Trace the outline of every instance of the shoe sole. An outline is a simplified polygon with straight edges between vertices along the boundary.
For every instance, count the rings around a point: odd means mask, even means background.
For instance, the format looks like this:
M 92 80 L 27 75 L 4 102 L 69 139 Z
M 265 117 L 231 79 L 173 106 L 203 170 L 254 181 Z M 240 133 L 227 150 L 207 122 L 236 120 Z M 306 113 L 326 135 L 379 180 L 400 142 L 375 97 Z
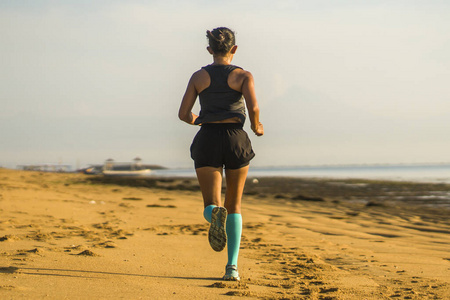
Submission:
M 210 244 L 213 250 L 218 252 L 222 251 L 225 247 L 227 242 L 226 228 L 225 227 L 227 215 L 227 210 L 223 207 L 215 207 L 212 211 L 211 223 L 209 231 L 208 238 Z
M 237 277 L 230 276 L 228 277 L 229 276 L 224 276 L 223 279 L 225 281 L 240 281 L 240 277 L 239 276 Z

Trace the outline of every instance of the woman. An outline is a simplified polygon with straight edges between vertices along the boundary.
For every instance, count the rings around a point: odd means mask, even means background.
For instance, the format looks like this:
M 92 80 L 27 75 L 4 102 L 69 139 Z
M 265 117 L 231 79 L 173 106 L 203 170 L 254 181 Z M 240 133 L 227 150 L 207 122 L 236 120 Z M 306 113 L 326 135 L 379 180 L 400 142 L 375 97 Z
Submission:
M 207 50 L 213 57 L 213 63 L 194 73 L 190 79 L 179 110 L 179 118 L 189 124 L 201 126 L 190 148 L 204 202 L 204 218 L 211 223 L 208 236 L 211 247 L 216 251 L 221 251 L 225 248 L 228 238 L 228 260 L 223 280 L 240 280 L 237 265 L 242 229 L 241 201 L 250 161 L 255 156 L 246 132 L 242 129 L 246 118 L 245 109 L 246 105 L 251 124 L 251 128 L 257 136 L 262 136 L 264 132 L 263 127 L 259 120 L 259 108 L 255 94 L 254 81 L 251 73 L 231 64 L 234 55 L 237 49 L 234 32 L 227 28 L 222 27 L 206 32 L 209 43 Z M 221 206 L 221 197 L 223 168 L 225 168 L 226 190 L 224 206 Z M 198 95 L 199 97 L 201 110 L 198 116 L 191 112 Z

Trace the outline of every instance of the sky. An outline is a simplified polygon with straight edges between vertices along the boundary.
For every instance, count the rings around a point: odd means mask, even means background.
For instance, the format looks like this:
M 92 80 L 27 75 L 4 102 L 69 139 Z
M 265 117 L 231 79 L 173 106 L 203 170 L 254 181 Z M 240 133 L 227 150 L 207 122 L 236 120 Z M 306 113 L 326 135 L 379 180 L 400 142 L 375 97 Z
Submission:
M 3 0 L 0 6 L 0 166 L 14 168 L 19 164 L 60 163 L 81 167 L 104 162 L 108 157 L 118 161 L 130 161 L 138 155 L 146 163 L 175 168 L 193 167 L 188 148 L 198 128 L 178 120 L 178 109 L 190 76 L 201 67 L 211 63 L 213 58 L 206 50 L 206 30 L 225 25 L 235 31 L 238 48 L 233 63 L 253 73 L 265 136 L 257 137 L 251 132 L 248 119 L 244 128 L 248 131 L 256 156 L 252 162 L 253 166 L 281 166 L 402 163 L 427 163 L 450 162 L 450 2 L 442 0 L 406 1 L 243 0 L 217 1 L 196 0 L 190 1 L 151 0 L 147 1 L 87 1 L 83 0 L 45 1 Z M 200 110 L 196 103 L 194 113 Z

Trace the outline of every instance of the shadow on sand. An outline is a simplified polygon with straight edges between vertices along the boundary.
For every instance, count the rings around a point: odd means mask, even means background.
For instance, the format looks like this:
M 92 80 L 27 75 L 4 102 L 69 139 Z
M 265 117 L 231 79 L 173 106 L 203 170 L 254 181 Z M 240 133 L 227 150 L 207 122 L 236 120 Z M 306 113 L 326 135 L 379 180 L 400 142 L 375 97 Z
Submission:
M 212 281 L 221 280 L 221 278 L 209 277 L 211 278 L 199 277 L 192 277 L 170 276 L 151 275 L 141 274 L 120 273 L 110 272 L 80 270 L 58 269 L 42 268 L 16 267 L 11 266 L 7 267 L 0 267 L 0 273 L 7 274 L 23 274 L 30 275 L 53 276 L 69 277 L 88 278 L 96 278 L 101 279 L 105 277 L 99 277 L 94 275 L 129 276 L 155 278 L 181 279 L 184 280 L 203 280 Z M 64 274 L 66 273 L 76 273 L 74 274 Z

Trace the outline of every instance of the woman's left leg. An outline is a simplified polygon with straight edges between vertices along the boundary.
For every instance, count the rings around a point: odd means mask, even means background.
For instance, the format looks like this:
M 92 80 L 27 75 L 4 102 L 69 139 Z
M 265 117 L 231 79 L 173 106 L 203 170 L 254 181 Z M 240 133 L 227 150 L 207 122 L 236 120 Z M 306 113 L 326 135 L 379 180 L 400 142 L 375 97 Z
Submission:
M 230 280 L 240 280 L 237 270 L 237 264 L 241 238 L 242 232 L 241 202 L 244 188 L 248 172 L 249 166 L 238 169 L 226 169 L 225 172 L 227 185 L 224 205 L 228 212 L 228 217 L 226 223 L 226 231 L 228 239 L 227 249 L 228 251 L 228 259 L 226 273 L 223 279 Z

